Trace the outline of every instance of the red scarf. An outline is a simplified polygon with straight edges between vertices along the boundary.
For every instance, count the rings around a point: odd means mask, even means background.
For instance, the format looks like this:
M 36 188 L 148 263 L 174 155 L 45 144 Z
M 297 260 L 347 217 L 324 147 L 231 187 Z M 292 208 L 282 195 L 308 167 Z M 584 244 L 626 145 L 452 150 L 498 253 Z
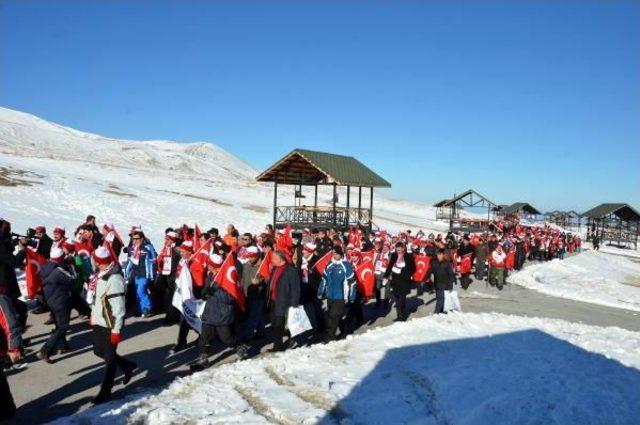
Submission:
M 283 265 L 275 269 L 271 280 L 270 291 L 270 297 L 271 301 L 275 301 L 276 299 L 277 288 L 279 280 L 286 266 L 286 264 Z

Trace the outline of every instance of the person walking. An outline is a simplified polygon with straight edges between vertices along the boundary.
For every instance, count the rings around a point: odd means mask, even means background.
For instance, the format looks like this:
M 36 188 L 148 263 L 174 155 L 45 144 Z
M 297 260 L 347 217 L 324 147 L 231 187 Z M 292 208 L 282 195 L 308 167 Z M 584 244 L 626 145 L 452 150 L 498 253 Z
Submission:
M 436 258 L 431 261 L 430 265 L 429 274 L 431 275 L 435 290 L 436 296 L 436 302 L 434 314 L 440 314 L 444 312 L 445 291 L 449 291 L 453 289 L 453 284 L 456 278 L 453 265 L 446 257 L 446 253 L 445 249 L 440 248 L 437 252 Z
M 383 284 L 386 285 L 388 281 L 391 286 L 392 295 L 396 310 L 397 316 L 394 321 L 406 321 L 407 317 L 406 308 L 406 298 L 411 289 L 412 283 L 412 278 L 415 271 L 415 263 L 413 255 L 406 252 L 406 245 L 402 242 L 396 242 L 395 251 L 390 255 L 389 263 L 384 276 Z
M 71 289 L 74 284 L 76 277 L 71 267 L 65 263 L 66 256 L 64 252 L 61 248 L 55 248 L 51 250 L 50 261 L 43 265 L 40 271 L 40 276 L 42 280 L 44 294 L 53 317 L 55 328 L 43 346 L 37 354 L 37 357 L 47 363 L 52 363 L 50 358 L 53 354 L 66 352 L 70 349 L 66 339 L 66 335 L 69 328 L 71 305 Z
M 156 259 L 155 250 L 149 246 L 150 242 L 146 241 L 143 233 L 139 230 L 135 230 L 132 234 L 132 245 L 129 252 L 130 256 L 125 271 L 126 280 L 133 283 L 136 289 L 138 312 L 142 317 L 149 317 L 152 311 L 152 304 L 149 292 L 149 282 L 153 282 L 155 275 Z
M 343 249 L 336 245 L 333 249 L 333 257 L 331 261 L 325 268 L 318 290 L 318 296 L 327 300 L 327 313 L 325 342 L 329 342 L 336 339 L 336 333 L 346 313 L 346 307 L 348 303 L 355 301 L 356 291 L 356 277 L 351 263 L 343 258 L 344 254 Z
M 105 372 L 99 393 L 92 399 L 92 403 L 99 404 L 110 400 L 116 374 L 118 367 L 124 372 L 123 385 L 129 384 L 137 364 L 117 354 L 117 348 L 121 340 L 121 332 L 124 325 L 125 307 L 125 293 L 124 278 L 120 267 L 114 260 L 109 250 L 101 246 L 96 249 L 92 256 L 97 271 L 90 279 L 89 288 L 94 291 L 91 318 L 91 323 L 93 327 L 93 350 L 95 355 L 103 359 L 105 363 Z
M 274 352 L 283 351 L 287 348 L 284 343 L 285 329 L 288 311 L 290 307 L 298 307 L 300 300 L 300 277 L 297 271 L 288 261 L 288 256 L 286 252 L 278 249 L 271 252 L 271 263 L 273 267 L 270 280 L 269 297 L 269 302 L 272 330 L 273 346 L 269 351 Z

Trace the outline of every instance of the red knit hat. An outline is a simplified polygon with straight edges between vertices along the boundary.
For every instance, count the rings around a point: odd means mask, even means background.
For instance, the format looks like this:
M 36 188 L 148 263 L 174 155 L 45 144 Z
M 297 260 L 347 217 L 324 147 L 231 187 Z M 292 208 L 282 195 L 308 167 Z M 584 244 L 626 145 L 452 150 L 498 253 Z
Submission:
M 166 238 L 172 241 L 172 242 L 176 242 L 178 239 L 178 235 L 177 233 L 173 231 L 170 231 L 165 234 L 165 238 Z
M 58 234 L 64 237 L 66 232 L 65 228 L 60 226 L 54 227 L 53 234 Z
M 194 249 L 193 248 L 193 242 L 191 241 L 184 241 L 179 247 L 179 249 L 192 253 L 193 253 Z
M 92 256 L 94 263 L 101 265 L 107 265 L 112 263 L 113 259 L 109 250 L 105 246 L 100 246 L 93 252 Z

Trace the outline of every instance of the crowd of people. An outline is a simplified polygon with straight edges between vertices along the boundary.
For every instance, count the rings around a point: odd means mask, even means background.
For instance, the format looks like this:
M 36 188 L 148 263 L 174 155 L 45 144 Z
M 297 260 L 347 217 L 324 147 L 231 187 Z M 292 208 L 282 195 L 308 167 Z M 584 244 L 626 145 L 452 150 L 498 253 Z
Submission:
M 496 221 L 480 232 L 438 234 L 407 231 L 392 234 L 382 230 L 373 232 L 362 228 L 352 228 L 342 233 L 333 228 L 293 230 L 289 227 L 275 231 L 269 224 L 260 234 L 241 233 L 231 224 L 221 234 L 215 227 L 206 231 L 185 225 L 166 229 L 162 246 L 155 247 L 142 228 L 133 226 L 124 240 L 113 225 L 97 226 L 95 217 L 89 216 L 73 233 L 57 226 L 49 236 L 44 226 L 38 226 L 23 235 L 12 233 L 10 221 L 0 219 L 0 357 L 5 367 L 19 367 L 29 341 L 22 337 L 28 318 L 28 309 L 18 284 L 16 271 L 24 270 L 27 281 L 27 298 L 38 300 L 30 312 L 50 314 L 47 321 L 53 328 L 48 340 L 36 353 L 40 360 L 51 363 L 54 356 L 72 350 L 66 339 L 72 309 L 86 319 L 93 330 L 93 351 L 105 364 L 103 383 L 93 403 L 109 401 L 118 369 L 122 371 L 126 386 L 138 365 L 116 353 L 127 314 L 145 317 L 161 315 L 164 326 L 177 326 L 176 342 L 169 354 L 186 350 L 190 331 L 197 335 L 198 355 L 190 366 L 193 371 L 209 367 L 212 340 L 218 340 L 243 359 L 260 353 L 255 341 L 271 338 L 271 351 L 280 351 L 302 343 L 302 339 L 288 337 L 287 316 L 291 308 L 303 307 L 312 326 L 303 343 L 329 342 L 353 332 L 365 323 L 363 306 L 371 299 L 382 316 L 395 309 L 397 322 L 408 319 L 407 296 L 415 289 L 418 295 L 435 293 L 435 314 L 446 313 L 445 294 L 459 284 L 464 291 L 472 284 L 474 278 L 501 289 L 510 270 L 519 270 L 527 260 L 547 261 L 581 249 L 580 237 L 545 226 L 522 226 L 516 222 Z M 0 418 L 9 418 L 15 413 L 15 408 L 4 373 L 0 372 Z

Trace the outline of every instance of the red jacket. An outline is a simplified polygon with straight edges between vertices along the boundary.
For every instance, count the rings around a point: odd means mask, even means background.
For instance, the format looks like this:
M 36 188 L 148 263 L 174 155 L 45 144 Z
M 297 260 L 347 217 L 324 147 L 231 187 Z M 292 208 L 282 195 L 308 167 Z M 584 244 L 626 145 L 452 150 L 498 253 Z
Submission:
M 22 328 L 20 324 L 12 301 L 10 297 L 0 293 L 0 357 L 5 356 L 10 351 L 17 351 L 20 349 L 22 342 Z

